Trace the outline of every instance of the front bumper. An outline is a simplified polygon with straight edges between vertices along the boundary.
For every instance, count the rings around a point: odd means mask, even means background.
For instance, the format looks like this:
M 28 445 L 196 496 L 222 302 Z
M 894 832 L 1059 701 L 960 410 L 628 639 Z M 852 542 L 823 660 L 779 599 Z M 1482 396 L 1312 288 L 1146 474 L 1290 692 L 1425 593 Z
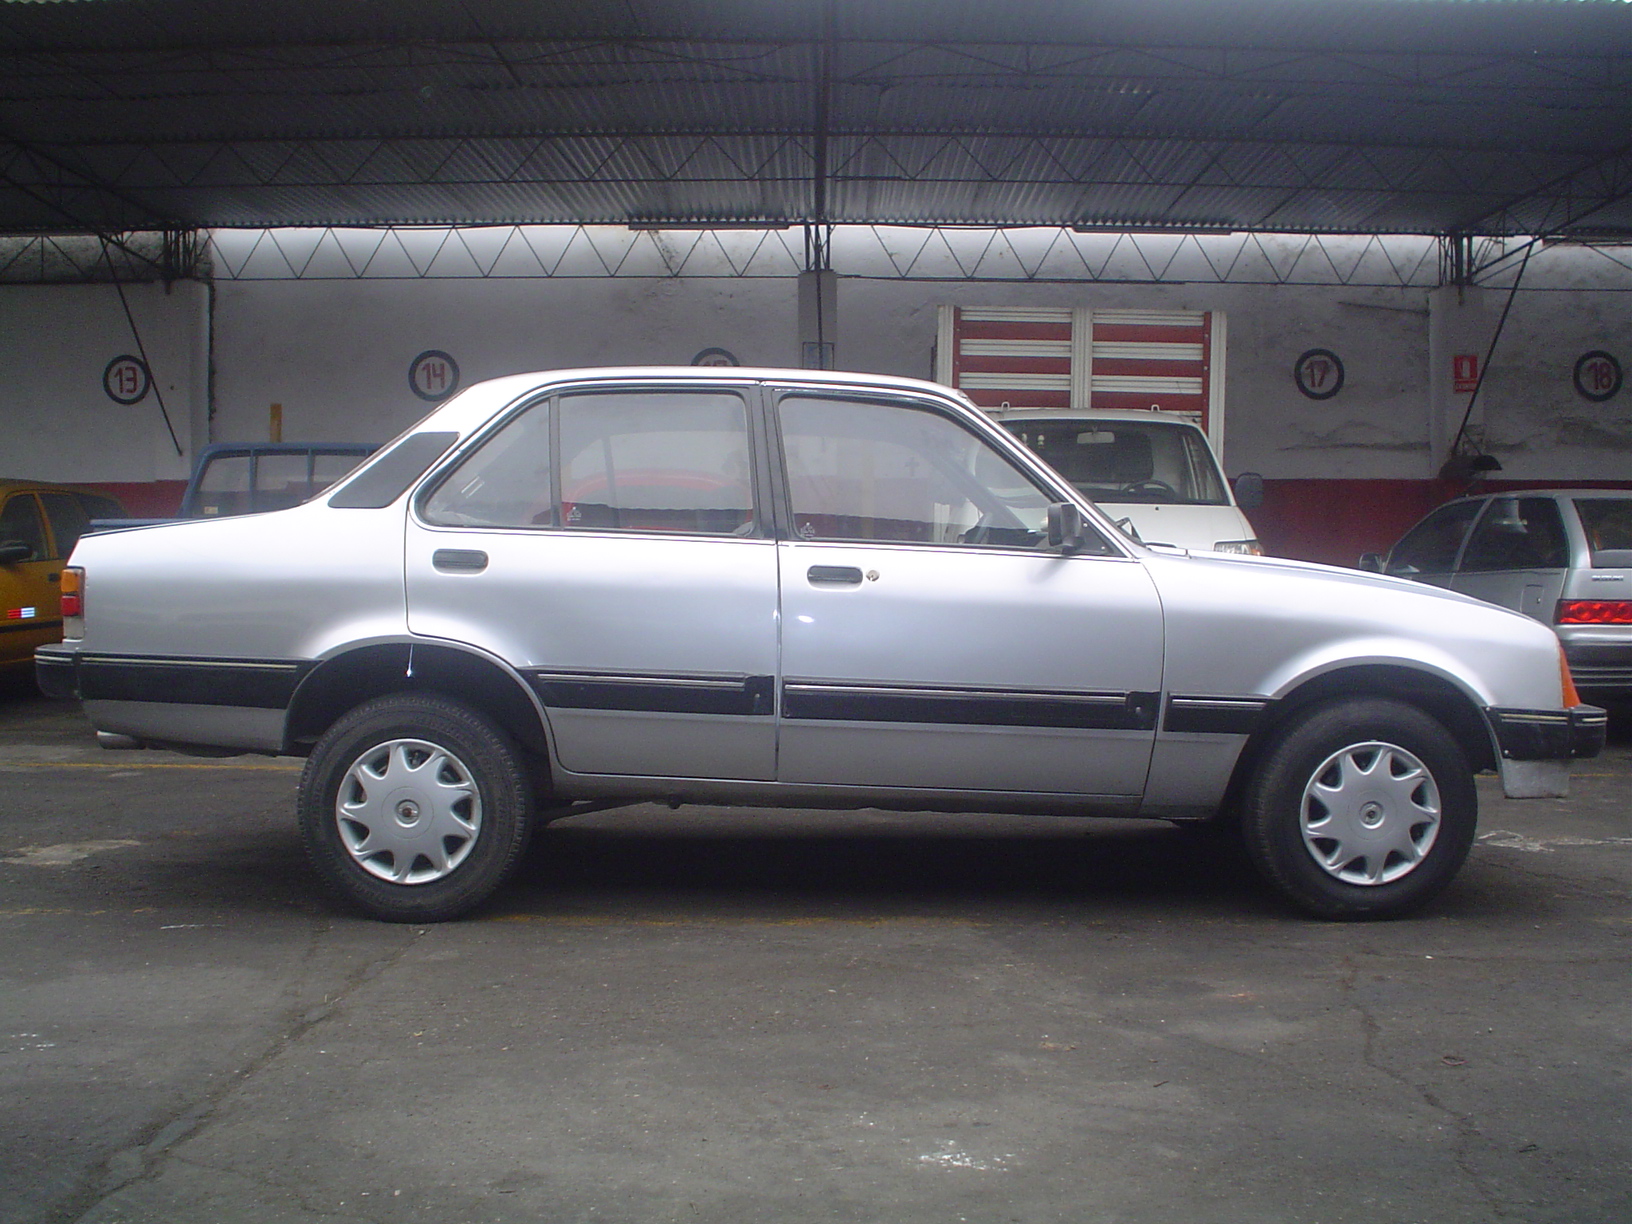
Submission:
M 1485 714 L 1500 754 L 1499 764 L 1505 794 L 1510 798 L 1567 797 L 1570 761 L 1594 757 L 1601 753 L 1607 734 L 1607 714 L 1601 707 L 1580 704 L 1567 710 L 1486 709 Z

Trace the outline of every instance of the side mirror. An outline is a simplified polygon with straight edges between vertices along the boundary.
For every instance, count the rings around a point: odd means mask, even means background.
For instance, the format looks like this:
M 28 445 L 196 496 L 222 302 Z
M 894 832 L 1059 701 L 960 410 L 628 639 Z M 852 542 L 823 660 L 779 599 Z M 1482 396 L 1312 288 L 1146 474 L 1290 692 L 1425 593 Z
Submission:
M 1374 552 L 1369 552 L 1361 555 L 1358 561 L 1358 568 L 1362 571 L 1381 574 L 1385 572 L 1385 558 L 1383 554 Z
M 0 564 L 12 564 L 20 562 L 34 560 L 34 548 L 26 542 L 13 540 L 0 543 Z
M 1052 504 L 1048 507 L 1047 516 L 1048 542 L 1051 547 L 1058 547 L 1064 555 L 1074 553 L 1084 548 L 1083 525 L 1080 509 L 1073 503 L 1062 502 Z
M 1264 479 L 1259 473 L 1250 471 L 1239 474 L 1234 480 L 1234 490 L 1237 503 L 1241 508 L 1247 510 L 1259 508 L 1263 504 L 1264 496 Z

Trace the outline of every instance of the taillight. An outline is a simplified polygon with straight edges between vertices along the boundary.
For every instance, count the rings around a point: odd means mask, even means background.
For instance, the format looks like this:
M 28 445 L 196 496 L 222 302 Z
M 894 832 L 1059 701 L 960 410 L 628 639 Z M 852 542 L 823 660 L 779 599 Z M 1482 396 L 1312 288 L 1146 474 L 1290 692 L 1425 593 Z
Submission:
M 1565 600 L 1558 601 L 1555 612 L 1555 624 L 1588 624 L 1593 625 L 1616 624 L 1632 624 L 1632 600 Z
M 64 637 L 71 639 L 83 637 L 84 593 L 84 570 L 78 567 L 65 567 L 60 573 L 60 609 L 64 624 Z

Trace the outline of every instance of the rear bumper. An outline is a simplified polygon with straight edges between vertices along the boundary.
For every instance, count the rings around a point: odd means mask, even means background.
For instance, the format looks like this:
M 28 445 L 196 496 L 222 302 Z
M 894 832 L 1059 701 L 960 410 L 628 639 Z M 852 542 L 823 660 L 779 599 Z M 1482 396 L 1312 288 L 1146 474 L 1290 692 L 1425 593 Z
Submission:
M 1579 689 L 1596 692 L 1632 692 L 1632 642 L 1609 644 L 1594 642 L 1574 641 L 1560 634 L 1573 680 Z
M 58 699 L 80 700 L 80 695 L 74 649 L 57 644 L 38 647 L 34 657 L 36 677 L 40 689 L 48 697 Z

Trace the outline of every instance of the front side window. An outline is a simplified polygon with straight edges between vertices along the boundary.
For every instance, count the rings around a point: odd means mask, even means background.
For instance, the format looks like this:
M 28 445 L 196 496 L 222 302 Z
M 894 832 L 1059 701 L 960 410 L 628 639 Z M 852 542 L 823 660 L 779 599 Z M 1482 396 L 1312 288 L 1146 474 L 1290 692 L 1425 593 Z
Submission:
M 1402 538 L 1390 553 L 1386 572 L 1392 575 L 1414 577 L 1420 574 L 1448 574 L 1453 569 L 1458 550 L 1480 505 L 1477 501 L 1453 503 L 1438 510 L 1422 521 Z
M 1470 538 L 1459 569 L 1465 572 L 1484 572 L 1533 569 L 1560 569 L 1568 566 L 1568 545 L 1557 503 L 1549 498 L 1498 497 L 1490 500 Z
M 1049 496 L 1031 478 L 981 438 L 934 411 L 874 401 L 795 396 L 781 400 L 780 416 L 795 534 L 805 539 L 874 541 L 1035 548 L 1046 542 Z
M 44 560 L 47 555 L 44 527 L 34 495 L 25 493 L 12 495 L 0 510 L 0 543 L 8 544 L 21 543 L 29 546 L 30 554 L 25 560 Z

